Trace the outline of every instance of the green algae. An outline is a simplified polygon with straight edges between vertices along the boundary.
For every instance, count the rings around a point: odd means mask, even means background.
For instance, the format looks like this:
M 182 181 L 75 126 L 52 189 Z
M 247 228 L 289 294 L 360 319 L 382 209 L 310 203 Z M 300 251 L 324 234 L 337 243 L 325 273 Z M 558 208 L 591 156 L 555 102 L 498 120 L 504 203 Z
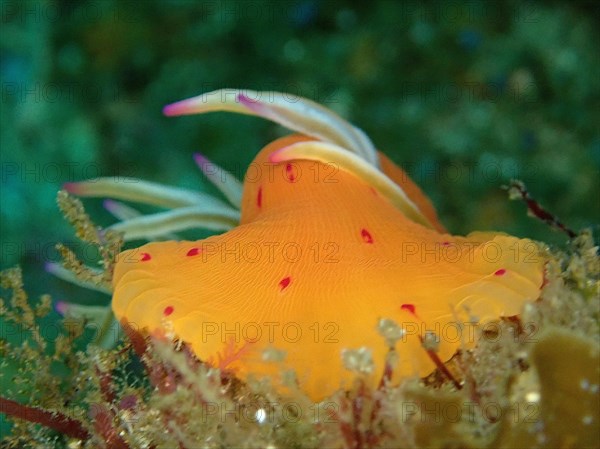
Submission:
M 75 341 L 82 338 L 90 320 L 66 318 L 62 325 L 63 333 L 49 347 L 41 336 L 39 322 L 48 311 L 49 300 L 46 296 L 38 306 L 30 306 L 18 268 L 1 272 L 2 286 L 12 297 L 2 302 L 0 321 L 5 334 L 7 322 L 20 325 L 29 337 L 18 343 L 2 336 L 3 365 L 18 366 L 18 381 L 13 378 L 3 390 L 3 410 L 12 424 L 10 435 L 3 436 L 3 447 L 37 446 L 90 448 L 97 447 L 144 448 L 198 447 L 217 448 L 319 448 L 509 448 L 598 447 L 600 370 L 598 273 L 599 257 L 590 232 L 583 232 L 563 251 L 546 249 L 549 260 L 545 286 L 539 300 L 526 306 L 519 319 L 500 320 L 492 332 L 483 333 L 475 349 L 460 352 L 445 365 L 458 382 L 454 383 L 438 371 L 425 379 L 408 379 L 400 385 L 389 385 L 384 379 L 378 388 L 369 388 L 364 380 L 369 370 L 349 368 L 356 372 L 355 382 L 346 390 L 339 390 L 318 404 L 311 401 L 297 386 L 292 373 L 283 377 L 284 384 L 258 379 L 244 384 L 228 374 L 199 362 L 184 345 L 146 338 L 132 329 L 126 329 L 127 336 L 114 349 L 103 349 L 90 342 L 77 351 Z M 78 204 L 68 201 L 80 214 L 74 225 L 96 230 Z M 398 339 L 390 337 L 391 321 L 382 327 L 382 343 L 392 348 Z M 31 410 L 50 412 L 33 423 Z M 393 350 L 387 360 L 391 370 L 397 356 Z M 63 370 L 49 369 L 55 362 L 60 362 Z M 92 238 L 92 244 L 106 244 Z M 26 410 L 6 401 L 15 401 Z

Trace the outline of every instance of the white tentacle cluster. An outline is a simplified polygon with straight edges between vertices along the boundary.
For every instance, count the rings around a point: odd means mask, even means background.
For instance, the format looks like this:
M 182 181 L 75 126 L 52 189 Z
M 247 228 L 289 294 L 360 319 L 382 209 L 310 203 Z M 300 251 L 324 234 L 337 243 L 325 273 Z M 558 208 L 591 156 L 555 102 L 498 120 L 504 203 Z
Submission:
M 170 104 L 163 109 L 164 115 L 173 116 L 206 113 L 216 111 L 226 111 L 262 117 L 299 133 L 315 138 L 319 141 L 297 143 L 281 149 L 272 155 L 272 162 L 305 159 L 333 163 L 363 179 L 391 201 L 409 218 L 428 227 L 432 227 L 428 220 L 400 187 L 391 180 L 380 170 L 379 155 L 372 143 L 365 133 L 326 108 L 310 100 L 283 93 L 233 89 L 222 89 Z M 201 192 L 150 182 L 135 178 L 107 177 L 65 184 L 64 188 L 70 193 L 82 197 L 105 197 L 104 207 L 119 221 L 108 228 L 123 233 L 124 241 L 139 240 L 179 240 L 178 232 L 191 229 L 206 229 L 223 232 L 233 228 L 239 224 L 242 193 L 242 183 L 231 174 L 212 163 L 202 155 L 197 154 L 193 157 L 204 174 L 221 192 L 225 200 Z M 67 281 L 98 290 L 97 286 L 84 284 L 72 273 L 56 263 L 48 263 L 47 271 Z M 145 215 L 122 201 L 151 205 L 165 210 Z M 64 303 L 63 309 L 84 313 L 87 306 Z M 92 315 L 97 316 L 95 308 Z

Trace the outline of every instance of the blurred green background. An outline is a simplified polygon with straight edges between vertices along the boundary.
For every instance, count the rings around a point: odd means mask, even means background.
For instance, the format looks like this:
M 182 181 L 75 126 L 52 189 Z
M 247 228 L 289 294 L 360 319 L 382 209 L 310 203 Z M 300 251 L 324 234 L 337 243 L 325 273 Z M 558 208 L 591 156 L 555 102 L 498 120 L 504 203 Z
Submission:
M 560 245 L 566 237 L 527 217 L 523 203 L 509 202 L 500 187 L 513 177 L 521 178 L 540 202 L 577 230 L 600 222 L 598 173 L 600 169 L 600 103 L 598 2 L 522 2 L 500 1 L 432 2 L 288 0 L 274 1 L 5 1 L 1 3 L 2 20 L 1 39 L 1 268 L 22 264 L 31 293 L 51 292 L 55 298 L 73 301 L 89 293 L 56 280 L 42 270 L 45 261 L 55 259 L 54 242 L 63 241 L 86 254 L 55 206 L 55 196 L 62 183 L 100 176 L 133 176 L 188 188 L 212 191 L 192 162 L 192 153 L 198 151 L 240 175 L 261 147 L 285 132 L 277 126 L 257 118 L 222 113 L 165 119 L 160 113 L 166 103 L 223 87 L 282 91 L 311 98 L 334 110 L 364 130 L 380 149 L 405 168 L 433 199 L 443 221 L 453 233 L 495 229 Z M 100 225 L 113 221 L 96 200 L 85 203 Z

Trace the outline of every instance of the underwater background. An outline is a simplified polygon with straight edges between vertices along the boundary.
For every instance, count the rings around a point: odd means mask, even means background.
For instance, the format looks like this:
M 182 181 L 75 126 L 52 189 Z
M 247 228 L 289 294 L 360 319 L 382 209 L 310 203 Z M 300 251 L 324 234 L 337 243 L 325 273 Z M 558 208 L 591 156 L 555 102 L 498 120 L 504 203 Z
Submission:
M 433 2 L 285 1 L 20 1 L 2 0 L 0 38 L 0 270 L 20 264 L 31 299 L 48 292 L 54 300 L 78 301 L 78 296 L 106 305 L 109 297 L 75 287 L 44 272 L 46 262 L 60 260 L 54 244 L 64 242 L 86 261 L 98 257 L 78 240 L 56 205 L 56 193 L 64 183 L 102 176 L 135 177 L 160 183 L 217 193 L 195 166 L 191 154 L 199 151 L 240 178 L 260 148 L 288 131 L 261 119 L 222 113 L 168 119 L 160 113 L 164 104 L 224 87 L 282 91 L 311 99 L 333 110 L 366 132 L 377 146 L 411 175 L 432 199 L 451 234 L 465 234 L 473 230 L 497 230 L 562 246 L 566 236 L 527 216 L 525 204 L 509 201 L 503 187 L 512 177 L 524 181 L 533 196 L 575 231 L 590 226 L 597 233 L 600 220 L 600 108 L 599 3 L 594 1 L 497 1 Z M 86 208 L 97 223 L 106 226 L 116 221 L 102 208 L 102 200 L 86 199 Z M 209 234 L 196 231 L 185 235 L 196 240 Z M 47 320 L 59 319 L 53 311 Z
M 501 186 L 513 178 L 522 179 L 537 200 L 576 230 L 600 222 L 600 130 L 599 34 L 597 2 L 451 2 L 251 1 L 2 1 L 1 52 L 1 268 L 21 264 L 32 294 L 48 293 L 73 300 L 81 291 L 43 272 L 45 261 L 59 259 L 53 245 L 60 240 L 83 252 L 56 206 L 55 195 L 63 183 L 101 176 L 130 176 L 183 187 L 214 192 L 192 161 L 192 153 L 199 151 L 240 178 L 259 149 L 287 130 L 260 119 L 223 113 L 166 119 L 160 109 L 170 102 L 224 87 L 280 91 L 310 98 L 339 113 L 366 132 L 378 147 L 404 168 L 431 197 L 450 232 L 457 234 L 478 230 L 498 230 L 555 244 L 564 243 L 564 236 L 527 217 L 524 204 L 509 201 Z M 102 226 L 114 222 L 98 201 L 86 201 L 88 210 Z

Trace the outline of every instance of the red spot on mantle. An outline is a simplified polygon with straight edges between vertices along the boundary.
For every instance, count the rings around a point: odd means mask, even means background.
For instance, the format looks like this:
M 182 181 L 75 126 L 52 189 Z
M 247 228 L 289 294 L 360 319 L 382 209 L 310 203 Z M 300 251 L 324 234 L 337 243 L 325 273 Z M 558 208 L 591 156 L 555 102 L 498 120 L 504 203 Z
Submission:
M 174 310 L 174 307 L 172 306 L 166 306 L 163 312 L 164 316 L 168 316 L 172 314 Z
M 286 175 L 289 181 L 293 183 L 294 182 L 295 182 L 294 168 L 292 164 L 291 163 L 287 163 L 286 166 Z
M 361 236 L 364 242 L 370 244 L 374 243 L 373 242 L 373 239 L 371 235 L 366 229 L 362 229 L 361 232 Z
M 497 276 L 502 276 L 506 273 L 506 269 L 500 269 L 498 270 L 493 274 Z
M 194 256 L 198 255 L 201 251 L 200 248 L 193 248 L 189 250 L 186 255 L 189 256 Z
M 283 290 L 286 288 L 287 288 L 291 281 L 291 278 L 289 277 L 285 277 L 287 278 L 283 278 L 279 283 L 279 287 L 280 285 L 281 290 Z
M 151 260 L 151 255 L 148 253 L 141 253 L 141 256 L 140 261 L 147 261 Z
M 415 315 L 415 311 L 416 309 L 414 304 L 404 304 L 401 306 L 401 310 L 405 310 L 414 315 Z
M 262 187 L 263 186 L 259 187 L 257 195 L 257 204 L 258 208 L 261 208 L 262 204 Z

